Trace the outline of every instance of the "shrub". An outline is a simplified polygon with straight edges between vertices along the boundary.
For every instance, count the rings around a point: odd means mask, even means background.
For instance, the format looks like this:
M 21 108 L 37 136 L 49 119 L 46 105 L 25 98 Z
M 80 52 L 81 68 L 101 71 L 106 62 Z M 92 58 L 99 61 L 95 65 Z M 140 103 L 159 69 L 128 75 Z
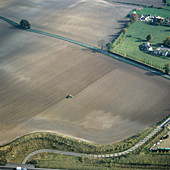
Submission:
M 20 22 L 21 27 L 28 29 L 32 28 L 31 27 L 30 23 L 26 20 L 24 19 L 23 18 Z
M 132 23 L 134 23 L 138 21 L 138 14 L 134 12 L 134 13 L 131 14 L 130 19 Z
M 164 42 L 163 45 L 167 47 L 170 47 L 170 36 L 168 37 L 167 38 Z

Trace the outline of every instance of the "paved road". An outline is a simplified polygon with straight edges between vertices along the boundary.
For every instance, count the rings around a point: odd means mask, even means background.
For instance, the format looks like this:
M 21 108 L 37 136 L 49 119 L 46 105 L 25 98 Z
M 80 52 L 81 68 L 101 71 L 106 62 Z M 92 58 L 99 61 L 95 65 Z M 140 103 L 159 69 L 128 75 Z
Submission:
M 8 164 L 5 166 L 0 166 L 0 170 L 16 170 L 16 166 L 17 167 L 27 168 L 27 170 L 62 170 L 60 169 L 56 169 L 42 168 L 35 168 L 32 164 L 32 166 L 29 164 L 30 165 L 26 164 L 28 165 L 18 164 Z
M 169 118 L 165 121 L 161 124 L 162 125 L 157 126 L 157 128 L 141 141 L 131 148 L 125 151 L 117 153 L 109 154 L 97 154 L 99 155 L 89 154 L 80 153 L 70 152 L 63 151 L 48 149 L 44 149 L 38 150 L 29 154 L 23 161 L 22 164 L 25 164 L 27 160 L 31 158 L 31 157 L 40 153 L 48 152 L 51 153 L 55 153 L 67 155 L 82 157 L 82 156 L 85 157 L 102 158 L 114 157 L 122 155 L 125 155 L 133 151 L 142 145 L 150 138 L 155 134 L 163 127 L 170 122 L 170 118 Z
M 170 75 L 164 74 L 163 73 L 152 68 L 136 62 L 119 56 L 114 54 L 108 53 L 108 51 L 102 50 L 96 47 L 80 42 L 67 38 L 57 35 L 42 31 L 33 29 L 21 29 L 29 32 L 30 32 L 39 34 L 55 38 L 62 40 L 82 46 L 96 51 L 100 53 L 104 54 L 120 61 L 122 61 L 135 66 L 151 72 L 159 75 L 165 78 L 170 79 Z M 21 28 L 19 24 L 11 20 L 4 17 L 0 16 L 0 19 L 5 21 L 10 24 L 14 26 L 14 27 Z

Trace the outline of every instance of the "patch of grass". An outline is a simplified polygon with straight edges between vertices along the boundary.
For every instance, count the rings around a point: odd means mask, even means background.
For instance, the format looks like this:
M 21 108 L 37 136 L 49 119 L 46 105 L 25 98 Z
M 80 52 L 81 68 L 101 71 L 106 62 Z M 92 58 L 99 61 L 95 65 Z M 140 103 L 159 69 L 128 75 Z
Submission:
M 161 9 L 155 8 L 151 8 L 147 7 L 141 10 L 136 10 L 136 13 L 139 14 L 150 14 L 151 15 L 165 17 L 166 19 L 166 17 L 170 18 L 170 12 L 163 8 Z
M 170 58 L 166 57 L 162 57 L 156 56 L 150 54 L 144 53 L 145 52 L 139 50 L 139 45 L 145 42 L 146 42 L 146 38 L 148 34 L 152 34 L 153 38 L 152 37 L 151 43 L 155 48 L 160 46 L 163 41 L 168 37 L 169 31 L 168 33 L 169 28 L 164 26 L 158 26 L 150 25 L 144 22 L 139 22 L 138 20 L 138 22 L 131 25 L 128 29 L 128 31 L 125 38 L 124 39 L 114 50 L 116 52 L 120 54 L 122 54 L 135 60 L 140 61 L 144 63 L 146 63 L 152 66 L 161 70 L 163 70 L 164 65 L 170 62 Z

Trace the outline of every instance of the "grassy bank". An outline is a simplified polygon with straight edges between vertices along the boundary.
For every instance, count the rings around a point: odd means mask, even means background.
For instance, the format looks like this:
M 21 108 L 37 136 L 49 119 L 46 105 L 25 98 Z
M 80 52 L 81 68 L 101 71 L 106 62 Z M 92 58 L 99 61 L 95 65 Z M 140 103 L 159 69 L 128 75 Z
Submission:
M 159 152 L 155 153 L 149 151 L 148 147 L 152 146 L 154 142 L 155 143 L 164 135 L 166 134 L 168 130 L 167 128 L 162 128 L 164 129 L 161 129 L 157 135 L 156 135 L 141 148 L 139 152 L 136 152 L 136 151 L 129 155 L 116 157 L 114 158 L 107 158 L 103 159 L 101 158 L 95 159 L 97 158 L 76 157 L 63 155 L 60 154 L 44 153 L 36 155 L 29 160 L 28 159 L 28 163 L 32 163 L 39 167 L 43 168 L 41 167 L 47 168 L 45 167 L 56 168 L 79 169 L 99 169 L 116 168 L 114 169 L 121 168 L 134 168 L 155 169 L 165 169 L 169 167 L 170 165 L 170 154 L 168 153 L 163 153 Z
M 154 127 L 151 128 L 146 130 L 130 138 L 124 140 L 120 142 L 108 145 L 101 145 L 93 144 L 81 141 L 71 138 L 55 134 L 56 133 L 35 133 L 24 136 L 18 139 L 7 145 L 0 148 L 0 156 L 4 157 L 7 161 L 8 162 L 17 163 L 21 163 L 27 155 L 28 155 L 32 152 L 41 149 L 53 149 L 65 151 L 84 153 L 98 154 L 111 153 L 115 153 L 120 152 L 126 150 L 134 145 L 140 141 L 144 138 L 154 130 Z

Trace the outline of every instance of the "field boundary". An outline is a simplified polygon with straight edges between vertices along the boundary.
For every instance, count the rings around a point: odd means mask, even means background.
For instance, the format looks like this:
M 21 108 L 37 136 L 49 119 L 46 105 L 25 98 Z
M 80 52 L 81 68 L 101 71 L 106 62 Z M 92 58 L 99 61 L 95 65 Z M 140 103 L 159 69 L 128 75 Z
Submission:
M 27 29 L 21 28 L 19 24 L 11 20 L 4 17 L 0 16 L 0 19 L 6 22 L 19 29 L 26 31 L 43 35 L 50 37 L 55 38 L 69 42 L 83 47 L 91 49 L 108 56 L 120 61 L 122 61 L 129 64 L 133 65 L 140 68 L 151 72 L 161 76 L 170 80 L 170 75 L 165 74 L 159 70 L 156 69 L 152 67 L 137 61 L 132 59 L 126 58 L 123 56 L 119 54 L 113 53 L 111 53 L 105 50 L 100 49 L 94 46 L 90 45 L 77 41 L 71 39 L 58 35 L 42 31 L 34 29 Z
M 148 141 L 148 139 L 149 139 L 157 133 L 162 128 L 167 124 L 170 122 L 170 117 L 166 119 L 161 125 L 157 126 L 157 128 L 153 131 L 141 141 L 131 148 L 122 152 L 110 154 L 89 154 L 79 153 L 63 151 L 57 150 L 47 149 L 43 149 L 35 151 L 31 153 L 23 160 L 22 164 L 25 164 L 27 161 L 28 160 L 32 157 L 40 153 L 48 152 L 51 153 L 55 153 L 67 155 L 80 157 L 99 158 L 104 158 L 115 157 L 128 154 L 132 152 Z

